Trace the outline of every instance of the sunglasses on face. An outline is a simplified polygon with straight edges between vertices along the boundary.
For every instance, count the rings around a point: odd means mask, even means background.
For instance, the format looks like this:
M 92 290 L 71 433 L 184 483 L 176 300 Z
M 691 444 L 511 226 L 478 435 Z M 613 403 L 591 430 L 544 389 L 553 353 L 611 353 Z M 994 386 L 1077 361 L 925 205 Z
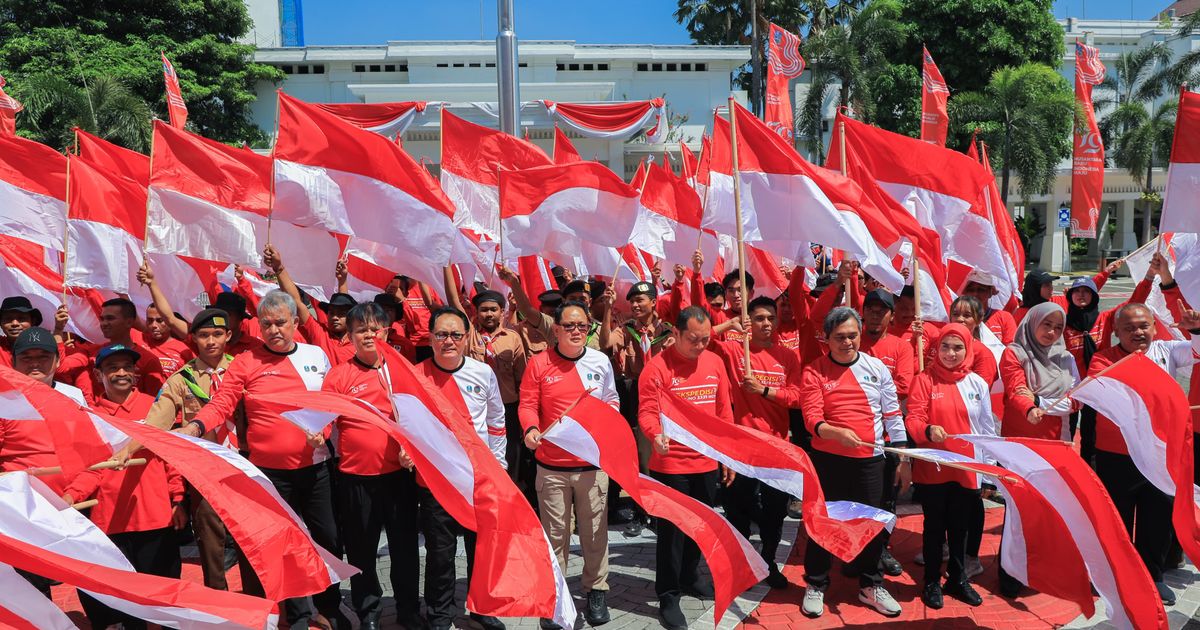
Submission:
M 459 332 L 450 332 L 441 331 L 433 333 L 433 338 L 439 341 L 444 341 L 448 339 L 451 339 L 455 341 L 460 341 L 466 337 L 465 333 Z
M 567 324 L 560 324 L 560 326 L 564 331 L 571 332 L 577 331 L 581 332 L 586 331 L 589 327 L 589 323 L 571 323 Z

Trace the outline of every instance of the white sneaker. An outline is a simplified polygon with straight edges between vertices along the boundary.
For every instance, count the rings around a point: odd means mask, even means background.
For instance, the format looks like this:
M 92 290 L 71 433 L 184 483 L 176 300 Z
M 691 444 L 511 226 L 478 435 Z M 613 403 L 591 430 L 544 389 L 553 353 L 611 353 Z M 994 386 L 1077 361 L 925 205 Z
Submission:
M 820 617 L 824 611 L 824 603 L 825 587 L 809 585 L 805 591 L 802 604 L 802 613 L 806 616 L 812 618 Z
M 964 570 L 966 579 L 970 579 L 983 573 L 984 569 L 978 556 L 968 556 L 966 558 Z
M 859 592 L 859 601 L 872 607 L 880 613 L 887 617 L 895 617 L 900 615 L 902 611 L 900 606 L 894 599 L 886 589 L 881 586 L 873 586 L 862 588 Z M 807 606 L 807 596 L 805 603 Z

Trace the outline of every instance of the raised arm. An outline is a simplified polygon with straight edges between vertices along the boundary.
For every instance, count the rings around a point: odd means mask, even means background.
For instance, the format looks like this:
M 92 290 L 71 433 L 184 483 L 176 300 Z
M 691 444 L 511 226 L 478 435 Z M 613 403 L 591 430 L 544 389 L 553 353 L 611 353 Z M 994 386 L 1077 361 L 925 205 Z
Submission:
M 311 316 L 302 299 L 298 288 L 295 284 L 285 266 L 280 253 L 269 243 L 264 250 L 263 255 L 264 264 L 268 266 L 276 276 L 280 288 L 293 298 L 297 306 L 297 312 L 300 325 L 305 324 Z
M 498 276 L 505 284 L 509 286 L 512 293 L 513 300 L 517 307 L 518 311 L 526 321 L 533 322 L 537 322 L 541 320 L 541 313 L 530 301 L 522 286 L 519 275 L 514 272 L 506 266 L 501 265 L 498 270 Z
M 137 273 L 137 278 L 139 282 L 147 287 L 153 300 L 153 305 L 168 324 L 172 335 L 178 338 L 186 339 L 188 332 L 188 323 L 175 316 L 168 299 L 158 286 L 152 269 L 147 259 L 142 264 Z

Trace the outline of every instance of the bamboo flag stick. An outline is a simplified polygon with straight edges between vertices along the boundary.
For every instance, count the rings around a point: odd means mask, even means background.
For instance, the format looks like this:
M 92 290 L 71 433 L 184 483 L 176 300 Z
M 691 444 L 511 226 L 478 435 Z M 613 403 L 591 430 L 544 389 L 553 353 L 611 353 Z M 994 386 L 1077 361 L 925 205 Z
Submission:
M 848 177 L 848 169 L 846 152 L 845 147 L 845 133 L 844 122 L 839 122 L 839 143 L 841 174 Z M 850 304 L 851 284 L 848 278 L 844 283 L 843 289 L 845 302 L 848 307 Z
M 915 453 L 908 449 L 889 447 L 880 447 L 886 452 L 919 459 L 933 463 L 940 466 L 957 469 L 977 474 L 983 474 L 968 465 L 955 462 L 945 461 L 936 458 L 921 454 Z M 1006 476 L 1000 478 L 1008 482 L 1019 483 L 1018 479 Z
M 737 244 L 737 250 L 739 265 L 739 277 L 741 300 L 741 314 L 743 321 L 748 320 L 748 300 L 746 278 L 746 259 L 742 219 L 739 165 L 735 103 L 734 96 L 729 96 L 727 109 L 731 130 L 732 163 Z M 752 377 L 749 341 L 750 336 L 747 330 L 743 335 L 743 347 L 745 374 L 747 378 Z
M 913 268 L 913 277 L 914 298 L 916 305 L 916 315 L 915 320 L 921 323 L 921 299 L 920 266 L 919 260 L 914 251 Z M 922 329 L 922 333 L 917 336 L 917 344 L 916 351 L 919 371 L 923 371 L 925 366 L 924 355 L 924 334 Z
M 1109 365 L 1096 374 L 1085 378 L 1069 389 L 1066 393 L 1053 403 L 1046 406 L 1045 408 L 1052 408 L 1073 396 L 1077 391 L 1090 382 L 1095 380 L 1124 362 L 1135 356 L 1143 354 L 1139 351 L 1130 354 Z
M 71 505 L 72 509 L 81 510 L 96 506 L 98 503 L 98 499 L 91 499 L 82 502 L 76 503 Z
M 45 476 L 57 474 L 61 474 L 62 470 L 61 466 L 53 466 L 55 467 L 34 468 L 27 471 L 31 476 Z M 87 469 L 89 470 L 103 470 L 114 469 L 122 465 L 117 462 L 112 460 L 109 460 L 95 464 Z M 144 458 L 134 458 L 126 461 L 123 466 L 127 467 L 145 465 L 148 461 Z

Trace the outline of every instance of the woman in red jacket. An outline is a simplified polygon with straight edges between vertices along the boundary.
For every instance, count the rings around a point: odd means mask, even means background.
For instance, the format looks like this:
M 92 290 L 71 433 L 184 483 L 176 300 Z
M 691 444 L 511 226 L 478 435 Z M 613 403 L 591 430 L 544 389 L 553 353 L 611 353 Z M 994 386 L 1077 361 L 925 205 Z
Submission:
M 919 446 L 939 448 L 974 456 L 973 446 L 959 440 L 946 441 L 949 435 L 983 433 L 991 423 L 990 387 L 982 377 L 972 371 L 972 356 L 979 347 L 965 326 L 955 323 L 944 326 L 935 342 L 935 357 L 924 372 L 916 376 L 910 388 L 905 425 L 910 438 Z M 943 592 L 974 606 L 980 606 L 982 599 L 969 583 L 965 570 L 967 539 L 973 506 L 979 499 L 979 481 L 977 475 L 916 460 L 913 465 L 913 482 L 924 512 L 923 547 L 925 566 L 923 600 L 929 608 L 940 609 L 943 605 Z M 943 587 L 940 583 L 942 568 L 942 542 L 948 539 L 947 580 Z
M 1019 326 L 1013 343 L 1006 348 L 1002 356 L 1000 369 L 1005 388 L 1005 410 L 1000 433 L 1006 437 L 1027 437 L 1060 440 L 1069 439 L 1068 415 L 1072 410 L 1070 400 L 1062 401 L 1064 394 L 1080 380 L 1075 358 L 1068 350 L 1062 339 L 1067 315 L 1059 305 L 1049 302 L 1033 307 Z

